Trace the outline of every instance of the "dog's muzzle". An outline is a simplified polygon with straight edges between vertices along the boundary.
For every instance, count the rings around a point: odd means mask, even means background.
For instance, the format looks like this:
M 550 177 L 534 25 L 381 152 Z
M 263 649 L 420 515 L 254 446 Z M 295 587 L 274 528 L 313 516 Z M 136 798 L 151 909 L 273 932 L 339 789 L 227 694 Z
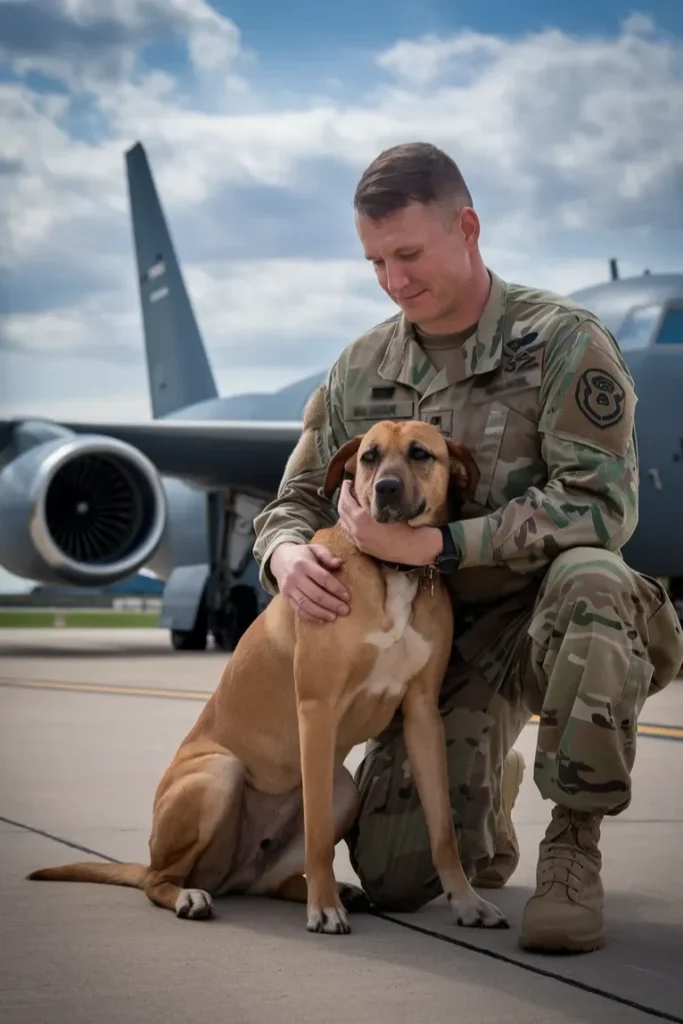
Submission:
M 381 523 L 396 522 L 406 522 L 419 515 L 424 510 L 425 502 L 421 500 L 417 508 L 407 508 L 404 486 L 402 480 L 397 477 L 387 476 L 376 481 L 374 489 L 373 513 L 376 520 Z

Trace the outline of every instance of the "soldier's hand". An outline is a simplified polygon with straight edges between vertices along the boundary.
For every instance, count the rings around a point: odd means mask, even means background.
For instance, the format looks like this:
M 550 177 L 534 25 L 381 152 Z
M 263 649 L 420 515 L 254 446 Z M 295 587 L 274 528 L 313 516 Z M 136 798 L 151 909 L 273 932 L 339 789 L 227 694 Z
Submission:
M 270 560 L 270 566 L 280 592 L 303 618 L 313 622 L 334 621 L 338 615 L 348 615 L 350 596 L 348 591 L 328 570 L 338 568 L 341 564 L 341 559 L 333 555 L 322 545 L 307 545 L 286 542 L 276 548 Z

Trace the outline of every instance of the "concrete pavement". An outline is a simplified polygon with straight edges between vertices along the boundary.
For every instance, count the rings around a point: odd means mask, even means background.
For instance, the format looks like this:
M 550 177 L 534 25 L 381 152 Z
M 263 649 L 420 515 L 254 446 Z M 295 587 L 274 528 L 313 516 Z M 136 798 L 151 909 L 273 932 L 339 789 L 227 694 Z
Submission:
M 518 1021 L 543 1024 L 608 1021 L 683 1020 L 683 897 L 679 880 L 683 837 L 683 682 L 647 703 L 641 722 L 652 727 L 640 740 L 631 809 L 603 826 L 604 879 L 607 892 L 608 943 L 604 950 L 581 957 L 541 957 L 523 953 L 515 943 L 522 907 L 533 889 L 536 852 L 549 814 L 532 783 L 535 725 L 527 727 L 520 742 L 528 767 L 514 816 L 523 858 L 507 889 L 487 894 L 509 913 L 512 929 L 488 934 L 456 928 L 442 899 L 413 915 L 353 916 L 350 936 L 313 936 L 306 933 L 304 907 L 261 900 L 219 900 L 214 922 L 186 922 L 151 905 L 139 891 L 105 886 L 26 882 L 30 869 L 90 856 L 64 844 L 72 843 L 115 859 L 146 860 L 152 796 L 162 771 L 218 679 L 226 656 L 220 652 L 182 654 L 171 651 L 164 631 L 61 630 L 0 632 L 0 1016 L 8 1024 L 173 1023 L 177 1021 L 306 1022 L 368 1021 L 376 1015 L 383 1024 Z M 355 880 L 342 843 L 337 849 L 338 877 Z

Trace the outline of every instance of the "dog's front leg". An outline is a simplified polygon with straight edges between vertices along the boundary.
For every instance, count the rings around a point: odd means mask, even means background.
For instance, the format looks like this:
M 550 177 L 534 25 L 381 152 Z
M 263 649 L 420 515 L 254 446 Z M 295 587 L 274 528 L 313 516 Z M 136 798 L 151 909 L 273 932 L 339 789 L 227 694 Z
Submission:
M 305 838 L 305 868 L 308 892 L 307 905 L 307 927 L 308 931 L 338 934 L 350 932 L 346 914 L 341 904 L 333 870 L 335 836 L 333 818 L 333 785 L 336 732 L 336 717 L 334 708 L 329 700 L 315 698 L 311 699 L 298 697 L 298 719 L 300 736 Z
M 464 872 L 458 849 L 450 802 L 444 731 L 438 708 L 428 691 L 416 681 L 411 686 L 403 702 L 404 733 L 408 757 L 426 819 L 433 862 L 443 888 L 455 914 L 458 924 L 470 927 L 507 927 L 507 922 L 502 912 L 494 905 L 482 899 L 472 888 Z

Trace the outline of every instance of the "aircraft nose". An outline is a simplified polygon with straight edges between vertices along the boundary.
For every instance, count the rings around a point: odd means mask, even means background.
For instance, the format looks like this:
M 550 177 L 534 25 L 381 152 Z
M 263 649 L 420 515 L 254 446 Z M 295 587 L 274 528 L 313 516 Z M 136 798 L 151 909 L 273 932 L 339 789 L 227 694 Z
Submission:
M 378 502 L 380 506 L 396 502 L 402 496 L 402 484 L 401 480 L 395 477 L 384 477 L 376 481 L 375 486 L 375 490 Z

